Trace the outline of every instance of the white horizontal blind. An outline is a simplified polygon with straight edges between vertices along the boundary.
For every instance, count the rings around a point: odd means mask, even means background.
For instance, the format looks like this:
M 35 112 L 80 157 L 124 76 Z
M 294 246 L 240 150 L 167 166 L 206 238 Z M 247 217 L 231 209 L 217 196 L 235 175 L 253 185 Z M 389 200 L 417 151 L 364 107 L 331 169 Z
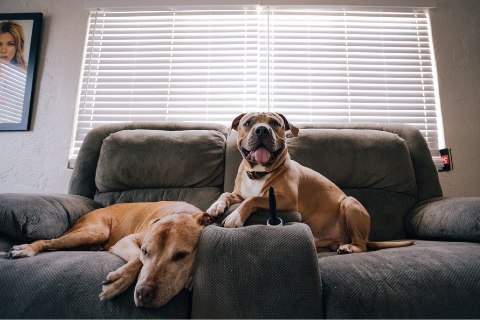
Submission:
M 91 13 L 90 24 L 79 104 L 73 154 L 77 153 L 85 136 L 92 128 L 109 123 L 131 121 L 204 121 L 230 123 L 233 115 L 258 109 L 258 87 L 261 80 L 260 69 L 265 64 L 260 62 L 260 38 L 266 39 L 265 23 L 260 20 L 258 10 L 212 11 L 208 10 L 190 11 L 137 12 L 132 13 L 112 12 Z M 266 49 L 262 53 L 266 59 Z
M 429 37 L 429 25 L 426 13 L 404 12 L 372 12 L 292 11 L 272 10 L 270 16 L 270 110 L 282 113 L 294 123 L 309 121 L 318 122 L 351 122 L 406 123 L 417 127 L 423 134 L 431 149 L 439 149 L 438 131 L 440 125 L 438 121 L 434 75 Z
M 109 123 L 139 121 L 197 121 L 218 122 L 228 126 L 238 113 L 257 110 L 281 112 L 294 123 L 311 122 L 354 122 L 409 123 L 420 129 L 432 149 L 438 149 L 438 133 L 441 127 L 429 36 L 428 16 L 422 12 L 384 12 L 333 10 L 290 10 L 253 8 L 237 10 L 173 10 L 150 12 L 92 12 L 90 19 L 74 139 L 70 156 L 74 159 L 85 136 L 92 128 Z
M 26 73 L 13 65 L 0 63 L 0 123 L 20 123 L 22 119 L 22 115 L 24 100 L 26 77 Z

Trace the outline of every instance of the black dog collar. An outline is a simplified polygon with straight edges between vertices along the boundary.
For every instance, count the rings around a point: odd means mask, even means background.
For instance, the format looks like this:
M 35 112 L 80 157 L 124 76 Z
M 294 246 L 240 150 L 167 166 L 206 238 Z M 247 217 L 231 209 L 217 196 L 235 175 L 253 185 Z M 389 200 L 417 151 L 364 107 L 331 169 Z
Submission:
M 266 175 L 274 171 L 276 170 L 274 170 L 269 172 L 263 171 L 246 171 L 246 173 L 249 179 L 254 180 L 258 180 L 265 176 Z
M 264 171 L 246 171 L 246 173 L 249 179 L 254 180 L 258 180 L 271 173 L 277 170 L 285 164 L 285 159 L 282 164 L 273 170 L 268 172 Z

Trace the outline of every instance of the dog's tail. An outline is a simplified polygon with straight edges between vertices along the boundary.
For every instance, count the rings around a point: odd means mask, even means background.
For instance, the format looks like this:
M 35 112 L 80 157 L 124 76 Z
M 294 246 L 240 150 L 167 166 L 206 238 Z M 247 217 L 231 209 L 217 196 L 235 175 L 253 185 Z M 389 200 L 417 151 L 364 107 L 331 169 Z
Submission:
M 377 250 L 387 248 L 394 248 L 408 246 L 413 245 L 415 241 L 409 240 L 405 241 L 394 241 L 374 242 L 368 242 L 366 245 L 367 248 L 371 250 Z

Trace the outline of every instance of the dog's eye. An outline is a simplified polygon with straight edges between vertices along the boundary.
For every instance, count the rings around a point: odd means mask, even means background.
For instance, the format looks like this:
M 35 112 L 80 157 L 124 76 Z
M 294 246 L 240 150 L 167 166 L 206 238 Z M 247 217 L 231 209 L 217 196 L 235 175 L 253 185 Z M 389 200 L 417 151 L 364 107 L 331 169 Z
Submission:
M 276 121 L 272 121 L 271 124 L 273 126 L 280 126 L 280 123 Z
M 144 256 L 147 256 L 147 251 L 143 249 L 142 248 L 142 252 Z
M 186 252 L 179 252 L 175 254 L 172 259 L 174 261 L 178 261 L 186 257 L 188 253 Z
M 252 121 L 249 120 L 245 122 L 244 125 L 245 126 L 251 126 L 252 125 Z

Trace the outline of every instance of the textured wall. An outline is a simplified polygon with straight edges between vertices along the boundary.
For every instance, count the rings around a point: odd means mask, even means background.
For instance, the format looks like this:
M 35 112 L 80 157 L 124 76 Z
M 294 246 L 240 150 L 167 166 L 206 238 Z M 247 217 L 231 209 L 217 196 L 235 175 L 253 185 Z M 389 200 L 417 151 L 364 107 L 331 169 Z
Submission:
M 88 17 L 87 13 L 83 8 L 83 1 L 61 0 L 52 1 L 44 0 L 27 1 L 23 0 L 0 0 L 1 13 L 43 12 L 44 16 L 41 44 L 41 50 L 38 62 L 37 76 L 34 97 L 34 107 L 32 119 L 32 131 L 25 132 L 0 132 L 0 192 L 67 193 L 71 172 L 67 167 L 68 156 L 73 122 L 76 97 Z
M 71 172 L 67 167 L 68 154 L 71 138 L 81 61 L 88 16 L 81 0 L 0 0 L 1 13 L 26 12 L 44 12 L 44 22 L 37 80 L 34 97 L 33 130 L 28 132 L 0 132 L 0 192 L 17 192 L 66 193 Z M 480 108 L 479 104 L 480 84 L 480 28 L 479 23 L 480 9 L 478 0 L 438 0 L 438 7 L 431 12 L 434 42 L 439 73 L 440 94 L 445 128 L 446 145 L 452 148 L 455 168 L 452 172 L 439 174 L 445 196 L 480 196 Z
M 454 171 L 440 173 L 440 179 L 445 196 L 480 196 L 480 0 L 439 0 L 437 8 L 431 10 L 431 20 L 434 45 L 438 71 L 440 96 L 445 133 L 446 146 L 451 147 L 454 166 Z

